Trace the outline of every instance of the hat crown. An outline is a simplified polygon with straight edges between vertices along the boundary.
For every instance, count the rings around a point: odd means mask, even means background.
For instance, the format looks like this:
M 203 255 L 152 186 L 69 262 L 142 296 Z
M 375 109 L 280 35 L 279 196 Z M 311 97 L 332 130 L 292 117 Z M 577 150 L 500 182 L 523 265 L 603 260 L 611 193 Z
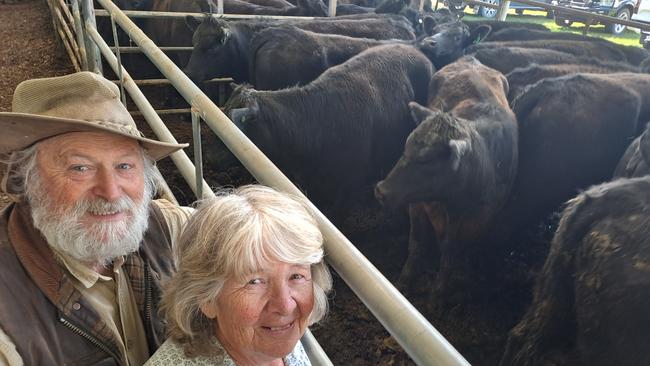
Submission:
M 125 107 L 120 101 L 119 89 L 115 84 L 104 78 L 91 72 L 86 71 L 58 77 L 34 79 L 24 81 L 18 85 L 14 93 L 12 108 L 13 112 L 30 114 L 69 119 L 81 120 L 136 137 L 143 136 L 138 130 L 133 119 Z

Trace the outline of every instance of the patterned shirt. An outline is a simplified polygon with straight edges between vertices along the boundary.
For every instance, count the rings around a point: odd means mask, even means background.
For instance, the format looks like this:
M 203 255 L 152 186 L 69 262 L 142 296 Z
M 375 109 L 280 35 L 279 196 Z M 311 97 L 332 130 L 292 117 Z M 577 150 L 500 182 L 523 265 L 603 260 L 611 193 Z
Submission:
M 170 339 L 164 342 L 154 355 L 146 362 L 144 366 L 236 366 L 236 364 L 223 349 L 221 345 L 215 337 L 213 340 L 216 348 L 220 350 L 220 354 L 211 356 L 199 356 L 192 358 L 187 358 L 184 354 L 182 346 Z M 311 366 L 311 363 L 300 341 L 296 345 L 291 353 L 284 357 L 283 361 L 285 366 Z

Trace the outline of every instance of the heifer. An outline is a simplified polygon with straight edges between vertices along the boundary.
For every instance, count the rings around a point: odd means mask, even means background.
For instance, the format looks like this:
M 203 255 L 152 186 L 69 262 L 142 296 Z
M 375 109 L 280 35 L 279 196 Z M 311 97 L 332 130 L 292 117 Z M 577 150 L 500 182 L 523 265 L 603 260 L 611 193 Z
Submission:
M 578 57 L 559 51 L 530 48 L 509 47 L 511 48 L 485 48 L 467 52 L 472 55 L 485 65 L 506 74 L 517 68 L 527 67 L 533 64 L 554 64 L 581 63 Z
M 596 65 L 588 64 L 569 64 L 539 65 L 535 64 L 524 68 L 517 68 L 506 75 L 510 87 L 509 100 L 513 100 L 523 92 L 524 88 L 535 83 L 540 80 L 545 78 L 549 78 L 578 73 L 588 73 L 609 74 L 619 72 L 640 72 L 640 69 L 627 63 L 618 62 L 616 63 L 601 63 Z
M 316 33 L 293 27 L 271 27 L 257 33 L 252 39 L 250 49 L 250 67 L 249 74 L 251 84 L 258 90 L 275 90 L 297 85 L 304 85 L 315 79 L 327 69 L 342 63 L 363 51 L 371 47 L 383 44 L 401 42 L 405 44 L 410 42 L 394 40 L 385 41 L 363 38 L 357 38 L 338 35 Z M 284 64 L 288 67 L 280 67 Z
M 268 27 L 286 24 L 293 24 L 299 28 L 319 33 L 326 33 L 360 37 L 384 39 L 400 39 L 413 40 L 415 36 L 411 26 L 404 17 L 390 14 L 375 15 L 371 19 L 355 18 L 336 20 L 321 19 L 306 21 L 295 21 L 271 22 L 267 20 L 251 19 L 244 21 L 235 21 L 229 22 L 211 17 L 201 22 L 190 16 L 186 19 L 189 26 L 195 30 L 192 41 L 194 48 L 187 66 L 184 71 L 192 80 L 201 81 L 216 77 L 231 77 L 238 82 L 249 82 L 250 43 L 253 35 L 257 32 Z M 279 67 L 290 67 L 290 65 L 279 65 Z
M 377 178 L 397 160 L 406 137 L 413 127 L 407 102 L 413 101 L 426 102 L 428 84 L 433 74 L 433 67 L 427 58 L 411 45 L 384 45 L 368 49 L 344 63 L 329 69 L 308 85 L 275 91 L 258 91 L 243 87 L 236 88 L 226 105 L 226 111 L 245 134 L 273 161 L 284 171 L 295 178 L 306 192 L 317 204 L 334 203 L 334 209 L 338 209 L 357 188 Z M 216 162 L 217 166 L 223 166 L 222 162 Z
M 629 178 L 632 177 L 638 177 L 650 174 L 650 124 L 647 124 L 646 129 L 642 135 L 638 137 L 632 142 L 619 162 L 614 173 L 614 178 L 623 177 Z
M 437 69 L 441 68 L 463 56 L 466 50 L 470 45 L 479 43 L 490 33 L 491 29 L 488 25 L 481 25 L 471 29 L 461 21 L 453 22 L 443 23 L 434 27 L 431 36 L 423 38 L 418 41 L 418 48 L 427 55 Z
M 441 295 L 456 285 L 451 282 L 462 281 L 468 274 L 468 252 L 505 202 L 516 174 L 517 160 L 517 122 L 507 102 L 508 83 L 502 74 L 481 64 L 473 57 L 465 57 L 436 72 L 431 84 L 430 108 L 422 107 L 415 103 L 409 103 L 417 126 L 407 139 L 403 155 L 386 178 L 376 186 L 375 195 L 380 202 L 392 206 L 415 204 L 410 210 L 412 224 L 433 225 L 437 238 L 410 237 L 409 256 L 400 277 L 400 285 L 407 287 L 413 280 L 421 253 L 425 251 L 421 246 L 429 246 L 438 241 L 440 253 L 440 266 L 434 290 L 434 295 Z M 427 233 L 426 229 L 411 227 L 411 233 Z M 443 298 L 433 298 L 439 304 Z
M 647 348 L 650 343 L 650 280 L 650 178 L 621 179 L 593 187 L 569 202 L 564 212 L 544 266 L 537 280 L 532 304 L 521 321 L 510 333 L 501 366 L 567 365 L 602 366 L 620 365 L 625 366 L 650 365 L 650 353 Z
M 553 50 L 570 54 L 577 57 L 592 58 L 599 61 L 630 62 L 624 52 L 617 47 L 609 45 L 603 42 L 593 42 L 557 40 L 536 40 L 532 41 L 491 42 L 480 43 L 472 47 L 473 49 L 494 48 L 498 49 L 511 47 Z
M 467 20 L 463 22 L 470 27 L 470 30 L 472 30 L 476 27 L 486 25 L 490 27 L 494 33 L 503 29 L 513 29 L 524 30 L 531 29 L 529 30 L 549 31 L 548 28 L 540 24 L 531 23 L 498 21 L 498 20 Z
M 511 103 L 519 123 L 519 162 L 518 173 L 508 203 L 502 212 L 499 228 L 500 234 L 507 236 L 511 231 L 534 226 L 559 208 L 562 203 L 574 196 L 580 189 L 609 180 L 617 164 L 631 141 L 641 133 L 643 123 L 639 116 L 647 116 L 650 98 L 644 89 L 650 89 L 650 76 L 643 74 L 576 74 L 554 78 L 544 79 L 533 85 Z

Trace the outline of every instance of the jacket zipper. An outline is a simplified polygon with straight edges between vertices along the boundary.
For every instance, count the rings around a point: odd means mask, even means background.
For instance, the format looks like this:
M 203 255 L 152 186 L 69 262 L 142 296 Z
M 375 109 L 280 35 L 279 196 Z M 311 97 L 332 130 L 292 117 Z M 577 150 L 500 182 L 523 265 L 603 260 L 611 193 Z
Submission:
M 86 339 L 94 345 L 110 355 L 115 359 L 121 364 L 122 364 L 120 357 L 115 353 L 107 346 L 102 343 L 96 338 L 84 331 L 80 328 L 76 326 L 62 317 L 59 318 L 60 322 L 65 326 L 72 330 L 76 334 Z
M 146 324 L 150 326 L 151 324 L 152 301 L 151 288 L 151 270 L 148 263 L 145 261 L 144 269 L 145 271 L 145 318 Z

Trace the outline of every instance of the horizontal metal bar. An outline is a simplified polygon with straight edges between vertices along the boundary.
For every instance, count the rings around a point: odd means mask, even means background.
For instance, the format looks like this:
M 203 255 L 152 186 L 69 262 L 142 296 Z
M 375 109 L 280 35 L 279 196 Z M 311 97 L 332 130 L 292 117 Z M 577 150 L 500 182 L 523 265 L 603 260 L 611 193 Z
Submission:
M 157 114 L 149 102 L 136 85 L 127 71 L 122 67 L 122 74 L 125 88 L 136 105 L 142 112 L 142 114 L 154 133 L 160 141 L 178 143 L 174 137 Z M 194 191 L 196 187 L 195 172 L 194 165 L 187 155 L 182 149 L 174 153 L 170 156 L 177 168 L 188 184 Z M 85 28 L 92 41 L 96 44 L 104 57 L 115 73 L 118 74 L 118 69 L 117 58 L 110 50 L 106 43 L 99 34 L 93 24 L 86 22 Z M 211 190 L 207 182 L 203 181 L 204 192 Z
M 204 13 L 176 12 L 165 12 L 143 11 L 124 10 L 122 12 L 131 18 L 176 18 L 180 19 L 189 16 L 202 17 L 207 15 Z M 290 16 L 261 15 L 239 14 L 211 14 L 212 17 L 230 19 L 296 19 L 311 20 L 316 19 L 319 17 Z M 96 16 L 109 16 L 108 10 L 97 9 L 95 10 Z
M 159 116 L 162 115 L 186 114 L 192 113 L 191 112 L 191 108 L 179 108 L 177 109 L 171 109 L 155 110 L 155 111 Z M 141 116 L 142 112 L 138 110 L 139 111 L 129 111 L 129 113 L 133 116 Z
M 138 80 L 134 80 L 134 83 L 139 86 L 144 86 L 165 85 L 171 85 L 170 81 L 167 79 L 140 79 Z M 235 81 L 231 78 L 215 78 L 213 79 L 206 80 L 201 83 L 218 84 L 225 84 Z M 111 80 L 115 83 L 120 83 L 116 80 Z
M 453 347 L 362 254 L 312 203 L 311 207 L 323 233 L 328 262 L 417 364 L 422 365 L 470 365 Z M 138 27 L 109 0 L 96 0 L 105 8 L 109 10 L 123 29 L 129 33 L 133 41 L 141 47 L 146 55 L 172 83 L 193 108 L 198 111 L 203 119 L 259 182 L 296 195 L 304 196 L 296 187 L 223 113 Z
M 194 48 L 191 46 L 161 46 L 160 49 L 165 52 L 191 52 Z M 119 47 L 119 51 L 122 53 L 140 53 L 142 52 L 139 47 L 133 47 L 128 46 L 124 47 Z M 115 52 L 118 48 L 114 47 L 110 47 L 111 51 Z

